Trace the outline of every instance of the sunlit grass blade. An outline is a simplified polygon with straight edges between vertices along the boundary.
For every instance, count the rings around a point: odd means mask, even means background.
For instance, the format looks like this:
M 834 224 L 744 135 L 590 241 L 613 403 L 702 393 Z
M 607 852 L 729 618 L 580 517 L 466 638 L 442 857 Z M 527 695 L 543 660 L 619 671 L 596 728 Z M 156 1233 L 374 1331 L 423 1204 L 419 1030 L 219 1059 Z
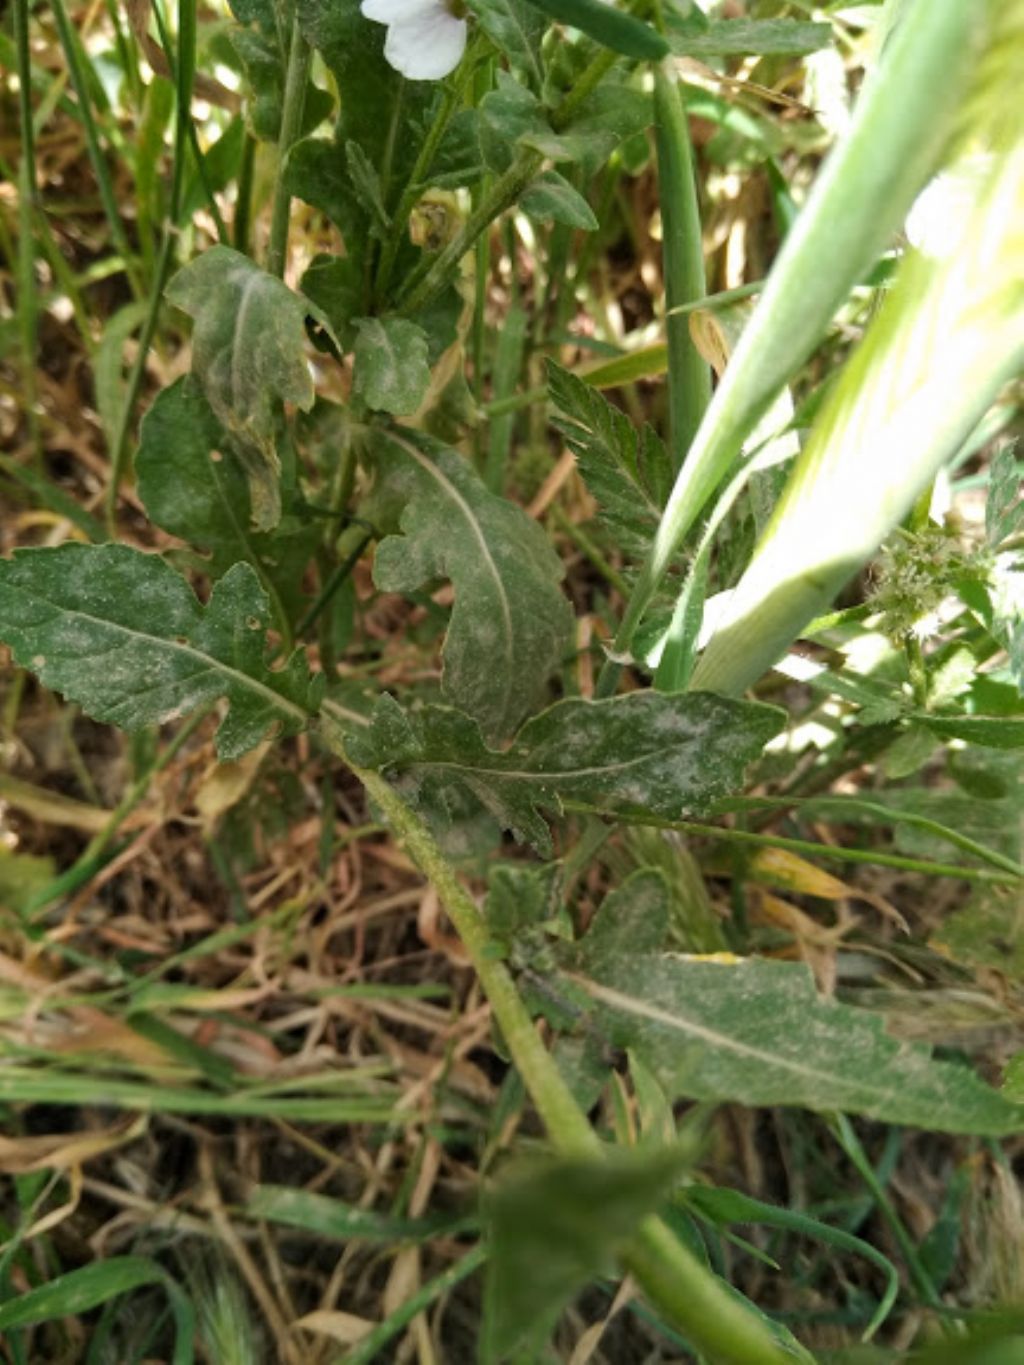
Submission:
M 1017 144 L 994 155 L 987 176 L 942 258 L 917 253 L 907 258 L 891 296 L 827 402 L 792 473 L 776 512 L 694 675 L 693 687 L 730 693 L 742 691 L 769 667 L 850 576 L 868 559 L 982 417 L 1003 384 L 1024 362 L 1024 118 L 1018 114 Z
M 963 5 L 960 0 L 910 0 L 860 98 L 850 132 L 828 160 L 773 269 L 760 302 L 696 436 L 675 485 L 648 560 L 638 580 L 616 638 L 615 654 L 628 655 L 640 617 L 683 539 L 738 454 L 744 440 L 776 392 L 808 356 L 852 285 L 884 248 L 938 160 L 954 128 L 958 99 L 966 86 L 994 4 Z M 620 666 L 611 663 L 602 676 L 599 693 L 607 696 L 614 688 Z M 939 87 L 945 92 L 941 102 L 934 97 Z

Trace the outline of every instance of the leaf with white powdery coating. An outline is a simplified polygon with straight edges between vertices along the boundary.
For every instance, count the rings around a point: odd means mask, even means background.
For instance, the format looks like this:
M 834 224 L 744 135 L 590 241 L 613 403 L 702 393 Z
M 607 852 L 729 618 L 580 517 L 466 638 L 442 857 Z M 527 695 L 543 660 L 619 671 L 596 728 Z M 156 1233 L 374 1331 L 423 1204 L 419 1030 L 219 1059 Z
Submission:
M 379 464 L 390 493 L 405 502 L 400 524 L 403 535 L 386 537 L 377 548 L 373 570 L 375 584 L 386 592 L 409 593 L 440 577 L 452 580 L 455 600 L 444 645 L 442 686 L 446 698 L 475 718 L 489 741 L 504 739 L 544 698 L 549 677 L 571 644 L 572 611 L 559 585 L 565 571 L 542 529 L 517 506 L 489 492 L 466 461 L 455 452 L 414 432 L 379 432 Z
M 159 393 L 143 419 L 135 462 L 138 494 L 152 523 L 209 554 L 208 571 L 212 578 L 219 578 L 239 561 L 252 563 L 265 586 L 280 598 L 282 612 L 297 611 L 303 599 L 302 578 L 315 546 L 318 530 L 287 514 L 271 534 L 252 531 L 249 489 L 242 465 L 194 377 L 187 374 Z
M 294 653 L 283 668 L 272 672 L 265 662 L 268 600 L 251 566 L 238 563 L 215 586 L 207 606 L 201 605 L 186 581 L 161 558 L 123 545 L 87 546 L 70 542 L 59 547 L 21 550 L 0 563 L 0 638 L 9 644 L 17 662 L 37 674 L 42 683 L 80 704 L 90 716 L 130 731 L 176 719 L 217 698 L 225 698 L 230 706 L 217 734 L 218 757 L 232 760 L 255 746 L 274 723 L 285 733 L 300 731 L 319 704 L 322 679 L 311 677 L 303 652 Z
M 275 446 L 275 405 L 283 400 L 309 411 L 316 397 L 305 353 L 305 317 L 311 314 L 330 332 L 330 323 L 310 301 L 292 291 L 281 280 L 263 271 L 241 253 L 219 244 L 205 252 L 177 273 L 167 287 L 168 300 L 194 319 L 192 366 L 219 421 L 232 436 L 245 463 L 250 483 L 254 522 L 261 529 L 270 529 L 280 517 L 279 462 Z
M 430 370 L 427 361 L 429 345 L 425 332 L 413 322 L 399 318 L 361 318 L 355 320 L 357 335 L 354 350 L 354 391 L 374 410 L 401 416 L 415 413 L 423 401 L 430 383 Z
M 615 1043 L 632 1048 L 664 1087 L 669 1097 L 738 1102 L 748 1106 L 797 1106 L 820 1112 L 840 1111 L 937 1131 L 998 1135 L 1024 1132 L 1024 1110 L 987 1085 L 967 1066 L 933 1059 L 927 1046 L 900 1042 L 887 1034 L 882 1016 L 819 997 L 809 970 L 803 965 L 748 958 L 732 964 L 647 953 L 611 956 L 596 953 L 584 959 L 584 973 L 570 972 L 570 982 L 586 992 Z
M 745 770 L 782 726 L 785 716 L 775 708 L 698 693 L 674 695 L 644 690 L 597 702 L 566 698 L 525 723 L 508 749 L 496 753 L 484 744 L 477 726 L 465 715 L 451 708 L 428 706 L 409 716 L 386 694 L 378 703 L 370 728 L 347 739 L 348 753 L 358 765 L 384 769 L 410 798 L 427 808 L 443 811 L 452 787 L 468 790 L 508 830 L 546 855 L 552 844 L 541 810 L 560 813 L 564 799 L 596 804 L 605 812 L 645 812 L 669 819 L 702 808 L 717 797 L 741 787 Z

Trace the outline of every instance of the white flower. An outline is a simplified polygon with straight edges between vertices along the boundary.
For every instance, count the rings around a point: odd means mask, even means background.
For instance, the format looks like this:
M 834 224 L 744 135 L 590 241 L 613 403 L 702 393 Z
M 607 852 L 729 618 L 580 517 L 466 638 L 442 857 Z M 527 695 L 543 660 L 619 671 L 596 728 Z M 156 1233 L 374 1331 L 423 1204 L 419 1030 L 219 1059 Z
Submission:
M 466 46 L 466 21 L 454 11 L 459 5 L 451 0 L 362 0 L 361 11 L 366 18 L 386 24 L 388 28 L 384 53 L 389 64 L 403 75 L 411 79 L 436 80 L 445 77 L 458 65 Z

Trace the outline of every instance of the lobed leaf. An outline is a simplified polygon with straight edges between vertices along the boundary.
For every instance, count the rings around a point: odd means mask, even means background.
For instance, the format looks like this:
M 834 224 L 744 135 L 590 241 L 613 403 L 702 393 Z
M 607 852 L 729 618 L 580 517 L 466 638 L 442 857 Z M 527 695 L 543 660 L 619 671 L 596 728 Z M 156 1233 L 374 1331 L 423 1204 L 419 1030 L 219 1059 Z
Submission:
M 430 370 L 428 364 L 428 339 L 422 328 L 405 318 L 356 318 L 357 335 L 354 350 L 354 390 L 374 411 L 383 411 L 396 415 L 413 415 L 421 405 L 430 383 Z
M 216 699 L 225 698 L 229 707 L 216 736 L 219 757 L 234 759 L 258 744 L 272 724 L 289 734 L 300 730 L 318 706 L 321 680 L 311 677 L 304 654 L 297 651 L 282 669 L 271 671 L 265 658 L 269 602 L 251 566 L 237 563 L 215 586 L 207 606 L 201 605 L 188 585 L 162 558 L 121 545 L 88 546 L 69 543 L 57 547 L 21 550 L 0 563 L 0 637 L 10 645 L 16 661 L 99 720 L 132 730 L 177 719 Z
M 456 595 L 443 650 L 443 689 L 447 698 L 474 717 L 489 740 L 504 739 L 543 698 L 552 672 L 570 645 L 573 612 L 559 585 L 564 569 L 541 528 L 515 505 L 489 492 L 460 455 L 413 432 L 380 432 L 381 462 L 388 491 L 402 499 L 401 534 L 385 538 L 376 550 L 374 581 L 383 591 L 409 593 L 438 578 L 450 578 Z
M 559 813 L 565 800 L 587 801 L 610 813 L 642 811 L 669 818 L 697 809 L 742 784 L 744 770 L 781 726 L 784 715 L 774 708 L 697 693 L 673 695 L 644 690 L 597 702 L 573 698 L 562 701 L 526 722 L 508 749 L 498 752 L 487 747 L 476 724 L 460 710 L 427 705 L 412 717 L 387 695 L 379 701 L 369 730 L 352 736 L 347 743 L 354 762 L 386 770 L 419 802 L 443 812 L 453 792 L 468 791 L 508 830 L 546 855 L 552 844 L 541 810 Z

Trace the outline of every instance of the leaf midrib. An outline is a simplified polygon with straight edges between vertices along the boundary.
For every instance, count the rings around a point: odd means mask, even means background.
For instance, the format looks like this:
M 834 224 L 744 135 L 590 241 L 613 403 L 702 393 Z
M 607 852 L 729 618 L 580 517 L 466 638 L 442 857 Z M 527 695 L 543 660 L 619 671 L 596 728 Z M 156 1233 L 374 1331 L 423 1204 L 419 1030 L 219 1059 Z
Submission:
M 43 593 L 36 590 L 29 592 L 15 585 L 14 590 L 32 600 L 44 602 L 62 616 L 73 617 L 133 638 L 156 644 L 161 647 L 203 662 L 210 671 L 227 675 L 245 689 L 263 696 L 271 702 L 275 709 L 289 713 L 304 723 L 312 713 L 285 698 L 267 685 L 193 646 L 125 626 L 81 610 L 68 607 L 55 602 Z
M 834 1093 L 836 1087 L 841 1086 L 847 1091 L 867 1097 L 867 1102 L 883 1106 L 897 1098 L 904 1088 L 902 1084 L 884 1088 L 864 1079 L 850 1080 L 835 1069 L 820 1069 L 740 1041 L 732 1036 L 678 1015 L 581 975 L 569 974 L 569 979 L 586 991 L 591 998 L 617 1011 L 701 1040 L 722 1051 L 728 1051 L 751 1062 L 801 1078 L 814 1085 L 823 1085 Z M 858 1108 L 865 1109 L 865 1101 L 857 1101 Z M 822 1108 L 835 1108 L 835 1105 L 823 1105 Z
M 516 678 L 513 667 L 514 647 L 514 626 L 511 609 L 504 583 L 476 514 L 458 489 L 436 464 L 429 460 L 412 444 L 393 432 L 388 432 L 386 437 L 397 445 L 442 487 L 445 493 L 462 513 L 480 547 L 485 563 L 494 582 L 501 609 L 504 627 L 503 648 L 509 682 L 504 688 L 505 704 L 502 709 L 502 715 L 506 714 L 511 693 L 510 683 Z

